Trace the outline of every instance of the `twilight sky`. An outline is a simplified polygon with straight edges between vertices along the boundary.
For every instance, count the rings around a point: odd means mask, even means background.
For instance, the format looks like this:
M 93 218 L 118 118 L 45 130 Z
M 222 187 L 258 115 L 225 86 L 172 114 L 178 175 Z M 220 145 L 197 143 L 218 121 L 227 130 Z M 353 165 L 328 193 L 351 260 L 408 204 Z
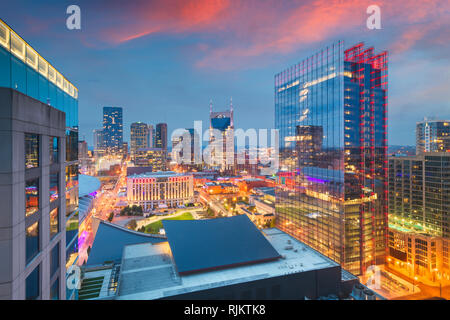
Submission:
M 450 119 L 450 0 L 385 0 L 381 1 L 349 0 L 310 0 L 296 1 L 274 0 L 96 0 L 85 1 L 65 0 L 17 0 L 0 2 L 0 17 L 47 59 L 79 89 L 79 112 L 80 140 L 84 137 L 92 145 L 92 130 L 101 127 L 102 107 L 106 105 L 123 107 L 125 140 L 129 142 L 129 125 L 136 121 L 151 123 L 168 122 L 169 135 L 175 129 L 193 127 L 193 120 L 203 120 L 206 128 L 209 109 L 209 100 L 213 98 L 214 110 L 226 109 L 231 95 L 235 109 L 235 128 L 272 128 L 274 124 L 274 74 L 302 60 L 328 44 L 343 39 L 347 47 L 362 41 L 375 47 L 376 51 L 389 50 L 389 144 L 415 144 L 414 124 L 425 116 Z M 81 30 L 67 30 L 66 25 L 66 7 L 75 3 L 81 7 Z M 373 3 L 381 7 L 381 30 L 370 30 L 366 28 L 367 7 Z

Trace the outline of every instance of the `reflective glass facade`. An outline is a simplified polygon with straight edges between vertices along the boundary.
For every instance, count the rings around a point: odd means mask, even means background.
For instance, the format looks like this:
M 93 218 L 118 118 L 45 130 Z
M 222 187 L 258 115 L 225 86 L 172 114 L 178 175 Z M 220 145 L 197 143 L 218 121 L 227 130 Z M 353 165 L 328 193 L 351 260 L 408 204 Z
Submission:
M 27 180 L 25 183 L 25 188 L 26 210 L 26 216 L 32 215 L 34 213 L 39 210 L 39 179 L 37 178 L 35 179 Z
M 386 197 L 387 171 L 387 53 L 375 55 L 372 48 L 364 48 L 363 43 L 344 51 L 343 41 L 330 46 L 275 76 L 275 127 L 279 130 L 280 142 L 280 168 L 276 198 L 277 226 L 339 263 L 346 269 L 355 274 L 363 274 L 370 265 L 384 263 L 386 251 L 387 205 Z
M 122 108 L 118 107 L 103 107 L 103 141 L 105 150 L 113 154 L 117 154 L 122 151 L 123 139 L 123 131 L 122 112 Z
M 35 168 L 39 166 L 39 135 L 35 134 L 26 133 L 25 136 L 25 165 L 26 169 Z

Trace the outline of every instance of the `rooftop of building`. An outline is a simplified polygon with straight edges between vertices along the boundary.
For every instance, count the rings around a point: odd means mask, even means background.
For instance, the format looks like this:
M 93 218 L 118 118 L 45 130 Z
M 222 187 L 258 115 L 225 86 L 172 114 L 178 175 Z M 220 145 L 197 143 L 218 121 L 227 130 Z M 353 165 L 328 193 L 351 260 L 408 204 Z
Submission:
M 187 173 L 179 173 L 171 171 L 160 171 L 156 172 L 146 172 L 139 174 L 133 174 L 127 177 L 130 178 L 161 178 L 180 177 L 191 176 L 191 174 Z
M 163 220 L 163 224 L 168 241 L 175 261 L 177 270 L 179 274 L 186 274 L 228 267 L 278 259 L 280 255 L 266 239 L 251 221 L 244 215 L 216 219 L 180 221 L 174 220 Z
M 328 258 L 287 234 L 276 228 L 262 230 L 261 234 L 281 258 L 270 261 L 242 265 L 230 266 L 226 268 L 187 274 L 180 274 L 177 270 L 177 257 L 172 254 L 170 234 L 168 242 L 163 242 L 156 244 L 145 243 L 125 246 L 123 252 L 118 288 L 117 299 L 158 299 L 191 292 L 274 277 L 326 268 L 339 267 L 337 263 Z M 208 233 L 225 233 L 219 228 L 219 224 L 211 224 Z M 187 252 L 192 253 L 197 248 L 181 248 Z M 220 255 L 229 256 L 229 251 L 219 251 Z M 216 242 L 212 240 L 210 250 L 214 250 Z M 184 223 L 187 221 L 178 221 Z
M 95 192 L 100 189 L 101 185 L 100 181 L 97 177 L 86 175 L 79 174 L 79 196 L 80 198 L 84 196 L 89 195 Z
M 88 266 L 93 266 L 102 265 L 108 262 L 114 262 L 119 263 L 121 260 L 124 246 L 141 243 L 156 243 L 166 241 L 165 237 L 158 235 L 151 235 L 133 231 L 129 229 L 110 223 L 104 221 L 100 221 L 95 236 L 95 240 L 92 246 L 87 263 Z
M 166 150 L 164 148 L 152 147 L 148 147 L 146 148 L 139 148 L 135 151 L 138 152 L 148 152 L 150 151 L 161 152 Z
M 412 155 L 401 156 L 393 155 L 388 156 L 389 161 L 390 160 L 422 160 L 426 157 L 450 157 L 450 152 L 436 152 L 432 151 L 434 152 L 424 152 L 420 154 Z
M 416 122 L 416 124 L 430 123 L 434 122 L 435 123 L 443 122 L 447 122 L 450 123 L 450 120 L 438 119 L 428 119 L 426 118 L 420 121 Z

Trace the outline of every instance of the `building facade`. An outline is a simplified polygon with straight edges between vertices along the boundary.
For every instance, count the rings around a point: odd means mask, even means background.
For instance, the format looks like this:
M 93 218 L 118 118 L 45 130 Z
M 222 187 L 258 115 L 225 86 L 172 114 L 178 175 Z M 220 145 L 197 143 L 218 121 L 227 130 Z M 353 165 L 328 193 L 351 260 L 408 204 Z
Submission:
M 414 157 L 389 157 L 389 265 L 410 277 L 416 276 L 429 281 L 450 280 L 449 257 L 450 233 L 450 219 L 448 214 L 450 210 L 450 198 L 446 195 L 450 194 L 450 153 L 426 152 Z
M 416 124 L 416 155 L 426 152 L 450 152 L 450 120 L 428 120 L 425 118 L 424 120 Z
M 121 107 L 112 107 L 105 106 L 103 109 L 103 146 L 106 153 L 113 155 L 118 155 L 122 154 L 123 138 L 123 112 Z
M 177 207 L 194 201 L 193 176 L 188 174 L 180 174 L 168 171 L 166 172 L 160 172 L 146 173 L 135 175 L 127 176 L 127 199 L 130 204 L 142 206 L 146 211 L 158 208 Z
M 147 124 L 140 122 L 135 122 L 137 123 L 132 123 L 130 127 L 130 153 L 133 160 L 133 158 L 137 149 L 146 148 L 152 147 L 149 144 L 150 138 L 150 134 L 149 127 Z
M 135 150 L 134 159 L 133 161 L 136 167 L 151 167 L 153 172 L 158 171 L 165 171 L 167 167 L 167 159 L 166 150 L 159 148 L 143 148 Z
M 199 149 L 201 142 L 200 136 L 198 132 L 193 128 L 186 128 L 182 136 L 177 136 L 175 134 L 172 138 L 172 143 L 171 162 L 188 171 L 201 171 L 202 167 L 201 160 L 196 159 L 195 154 L 196 150 L 200 153 Z M 178 144 L 183 142 L 186 138 L 185 146 L 184 147 L 190 151 L 186 151 L 190 153 L 185 155 L 185 151 L 181 145 L 178 149 L 177 147 Z
M 163 149 L 167 151 L 167 125 L 166 123 L 159 123 L 156 125 L 155 136 L 155 142 L 154 147 Z
M 387 51 L 376 55 L 373 48 L 366 48 L 362 43 L 345 50 L 343 42 L 337 42 L 275 76 L 275 128 L 279 130 L 280 144 L 280 168 L 276 193 L 277 226 L 340 264 L 347 270 L 357 275 L 363 274 L 370 266 L 385 263 L 387 247 Z
M 2 178 L 0 185 L 4 208 L 0 220 L 0 299 L 69 299 L 73 297 L 73 291 L 66 291 L 66 268 L 76 262 L 78 245 L 78 90 L 6 24 L 0 20 L 0 117 L 3 125 L 0 130 L 2 150 L 0 174 Z
M 210 147 L 214 146 L 216 147 L 211 148 L 211 152 L 210 156 L 212 160 L 211 167 L 213 168 L 217 168 L 220 172 L 228 174 L 233 174 L 235 169 L 235 154 L 234 131 L 233 106 L 231 101 L 230 104 L 230 110 L 218 112 L 213 112 L 213 106 L 211 101 L 210 106 L 210 137 L 209 141 Z M 214 134 L 214 130 L 218 132 L 219 136 L 217 138 Z
M 94 129 L 93 132 L 93 137 L 94 155 L 97 157 L 101 157 L 105 154 L 104 150 L 103 135 L 103 130 L 99 129 Z

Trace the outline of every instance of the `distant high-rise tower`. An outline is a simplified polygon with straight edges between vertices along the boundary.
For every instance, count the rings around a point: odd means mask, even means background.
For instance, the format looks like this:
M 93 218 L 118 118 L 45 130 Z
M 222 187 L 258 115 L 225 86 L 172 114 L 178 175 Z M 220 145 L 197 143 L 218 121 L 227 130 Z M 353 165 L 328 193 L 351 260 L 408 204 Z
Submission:
M 232 100 L 230 100 L 230 109 L 226 111 L 217 112 L 213 112 L 213 108 L 212 101 L 210 103 L 210 145 L 216 143 L 213 134 L 213 130 L 217 130 L 221 132 L 222 138 L 222 146 L 218 146 L 222 148 L 222 155 L 215 153 L 214 148 L 211 155 L 214 162 L 221 172 L 233 174 L 235 166 L 234 143 L 234 130 L 233 107 Z
M 104 155 L 104 151 L 103 134 L 103 130 L 99 129 L 94 129 L 93 132 L 93 138 L 94 152 L 95 156 L 100 156 Z
M 165 123 L 158 123 L 156 126 L 155 146 L 156 148 L 160 148 L 167 151 L 167 124 Z
M 130 149 L 131 157 L 133 158 L 137 149 L 144 148 L 148 148 L 151 146 L 149 145 L 150 137 L 149 139 L 150 134 L 149 127 L 146 123 L 140 122 L 136 122 L 131 124 L 130 129 Z
M 153 125 L 149 124 L 148 127 L 148 133 L 149 131 L 148 140 L 148 146 L 149 148 L 153 148 L 155 144 L 155 130 Z
M 416 124 L 416 154 L 418 155 L 425 152 L 450 152 L 450 120 L 429 120 L 425 118 L 424 120 Z
M 337 42 L 275 76 L 275 127 L 279 130 L 280 160 L 280 170 L 277 181 L 282 187 L 276 189 L 276 202 L 277 224 L 279 228 L 291 234 L 342 265 L 347 270 L 357 275 L 362 274 L 372 265 L 384 264 L 387 250 L 387 144 L 387 51 L 376 55 L 373 48 L 367 48 L 361 43 L 344 51 L 344 42 Z
M 121 154 L 123 145 L 123 126 L 122 107 L 103 107 L 103 142 L 105 150 L 109 154 Z

